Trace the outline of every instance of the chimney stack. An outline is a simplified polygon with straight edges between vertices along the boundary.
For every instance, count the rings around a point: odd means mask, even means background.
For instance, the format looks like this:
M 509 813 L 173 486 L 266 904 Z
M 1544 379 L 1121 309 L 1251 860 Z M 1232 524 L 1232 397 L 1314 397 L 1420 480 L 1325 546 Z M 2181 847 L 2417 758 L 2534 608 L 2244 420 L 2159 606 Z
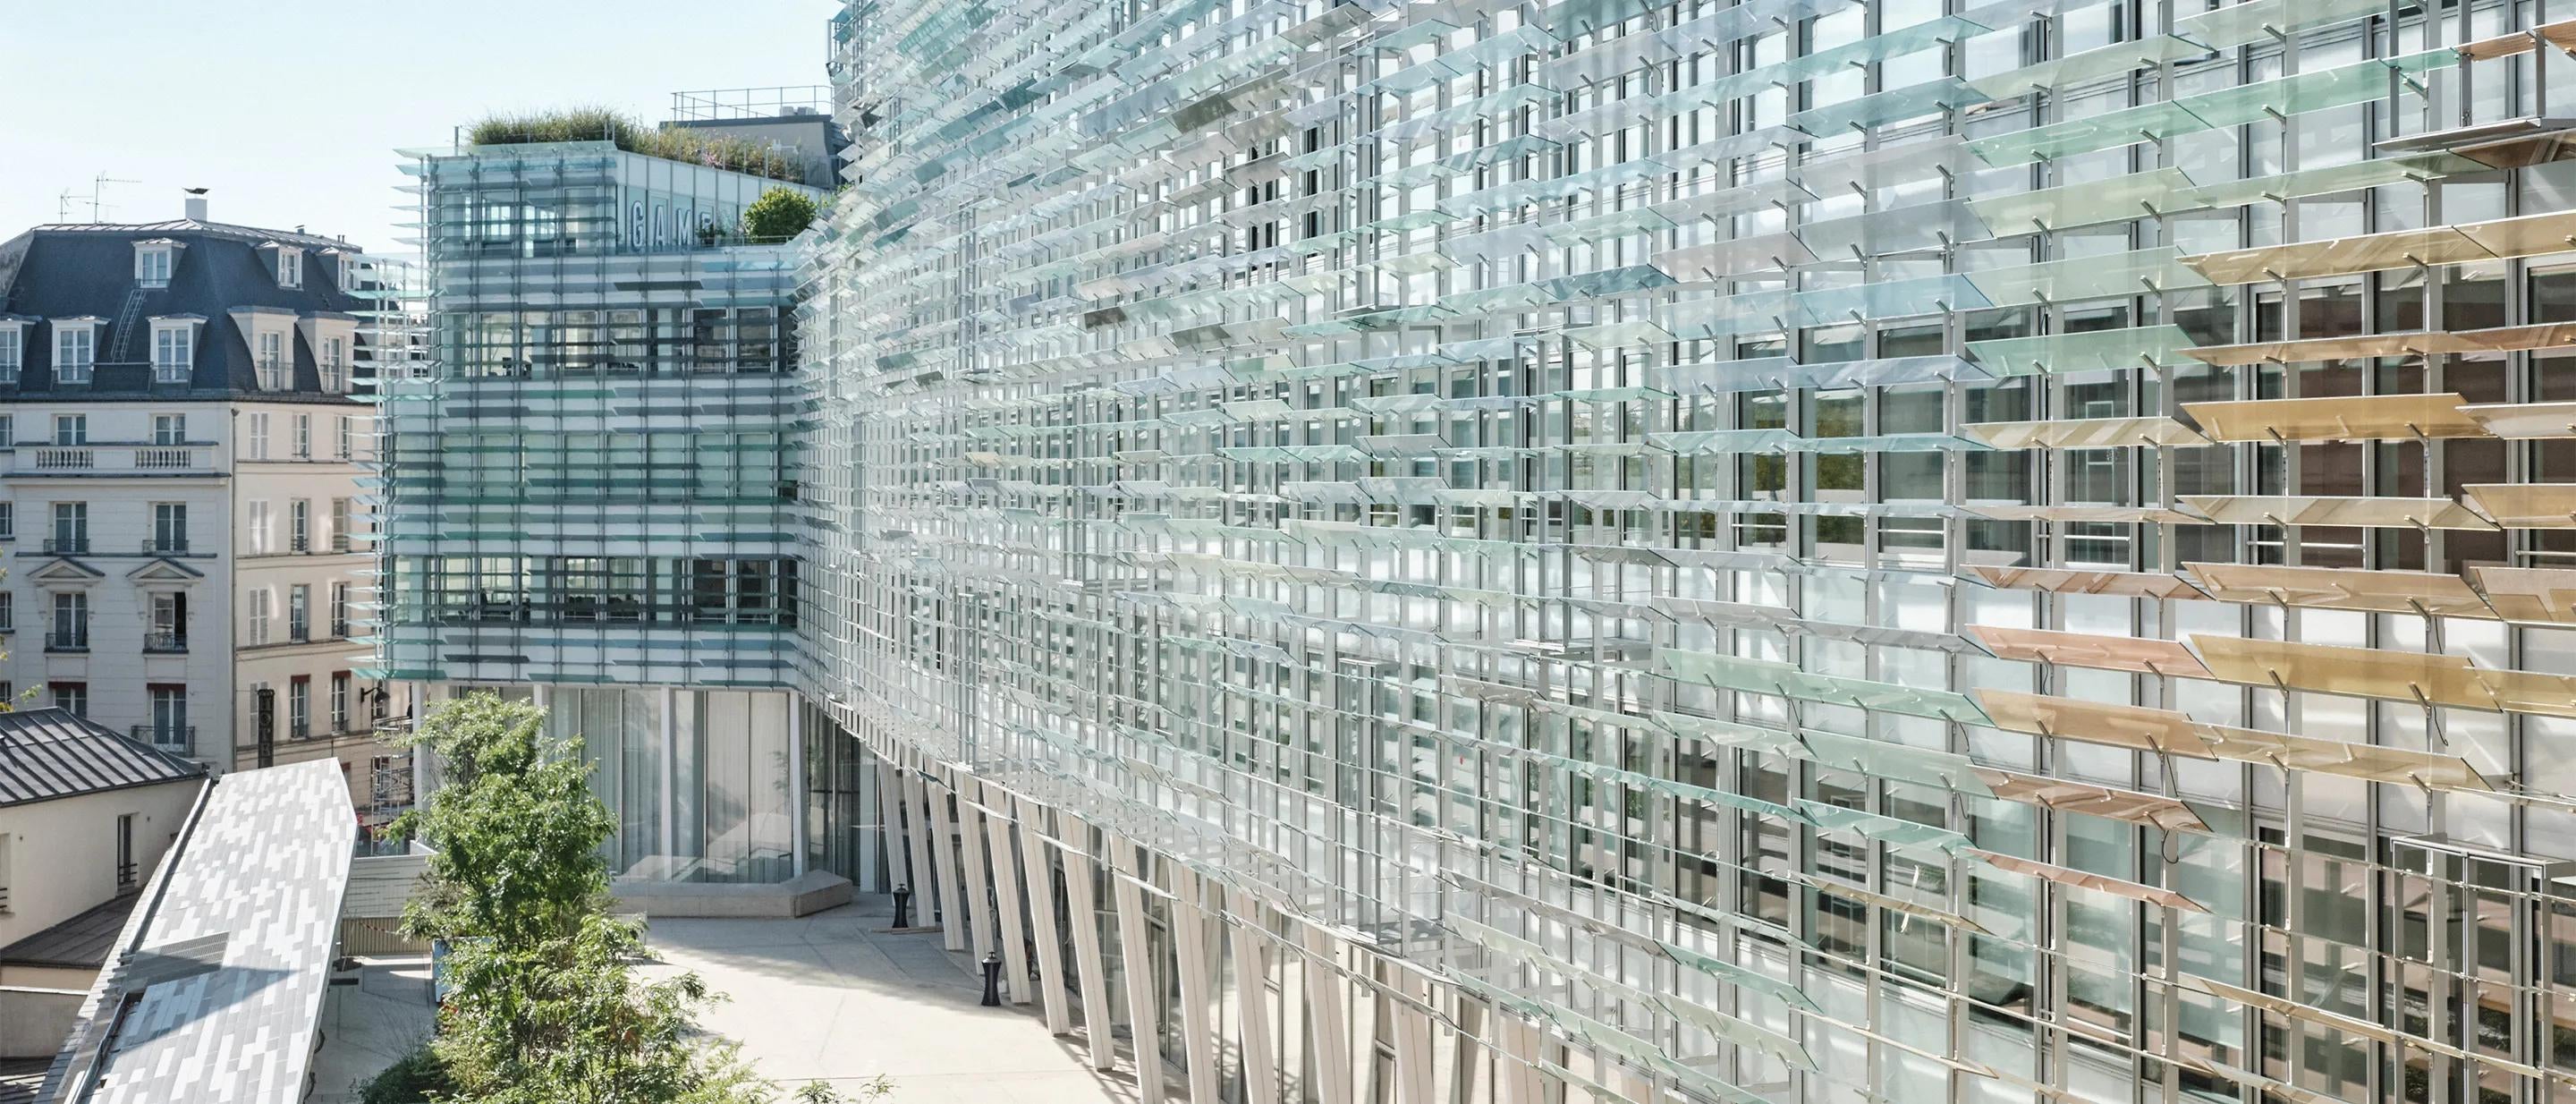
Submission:
M 205 196 L 209 189 L 203 188 L 189 188 L 185 190 L 188 194 L 184 202 L 184 212 L 187 219 L 201 222 L 208 221 L 208 201 Z

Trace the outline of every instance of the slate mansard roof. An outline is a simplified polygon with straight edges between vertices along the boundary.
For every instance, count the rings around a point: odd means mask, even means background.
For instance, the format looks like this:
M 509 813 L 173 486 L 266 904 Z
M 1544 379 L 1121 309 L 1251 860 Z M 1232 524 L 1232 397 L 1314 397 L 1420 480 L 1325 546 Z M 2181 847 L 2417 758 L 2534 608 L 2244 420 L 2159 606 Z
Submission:
M 207 771 L 203 765 L 167 754 L 57 707 L 0 713 L 0 808 L 35 802 L 203 777 Z
M 17 378 L 0 378 L 0 388 L 14 387 L 19 393 L 108 398 L 169 394 L 176 386 L 151 384 L 151 318 L 201 316 L 192 377 L 185 390 L 193 397 L 223 397 L 204 392 L 259 393 L 252 348 L 231 314 L 245 309 L 284 313 L 299 318 L 353 318 L 369 304 L 341 289 L 341 263 L 362 249 L 335 239 L 186 219 L 146 224 L 68 224 L 39 226 L 0 244 L 0 322 L 88 317 L 106 320 L 99 333 L 93 382 L 64 384 L 54 380 L 51 328 L 28 324 Z M 178 245 L 167 287 L 140 288 L 135 277 L 135 245 L 156 240 Z M 291 393 L 320 393 L 319 362 L 300 327 L 291 341 Z M 278 286 L 272 245 L 293 248 L 304 254 L 301 287 Z M 129 297 L 140 300 L 129 313 Z

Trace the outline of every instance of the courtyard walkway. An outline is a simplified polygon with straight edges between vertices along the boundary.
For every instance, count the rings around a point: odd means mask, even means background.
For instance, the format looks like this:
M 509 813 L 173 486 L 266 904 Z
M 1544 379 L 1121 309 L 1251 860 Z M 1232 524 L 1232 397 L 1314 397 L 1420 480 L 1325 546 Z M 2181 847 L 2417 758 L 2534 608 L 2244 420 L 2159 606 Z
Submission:
M 690 969 L 728 999 L 702 1014 L 701 1027 L 741 1044 L 743 1056 L 785 1093 L 810 1080 L 821 1079 L 849 1093 L 880 1074 L 891 1079 L 895 1091 L 887 1104 L 1136 1104 L 1135 1080 L 1123 1057 L 1118 1071 L 1089 1070 L 1076 1039 L 1051 1037 L 1033 1006 L 980 1007 L 981 982 L 969 958 L 943 951 L 939 934 L 879 934 L 891 921 L 891 903 L 884 896 L 863 896 L 853 904 L 797 920 L 655 919 L 646 937 L 659 964 L 645 968 L 655 978 Z M 359 986 L 331 988 L 323 1016 L 325 1034 L 310 1104 L 345 1104 L 356 1082 L 375 1074 L 429 1033 L 432 1021 L 426 959 L 370 960 Z
M 1083 1060 L 1077 1037 L 1050 1037 L 1034 1006 L 980 1007 L 981 981 L 970 958 L 944 951 L 939 934 L 879 934 L 892 920 L 888 898 L 865 895 L 850 905 L 796 920 L 659 919 L 652 922 L 647 941 L 664 964 L 656 973 L 691 969 L 730 1000 L 705 1012 L 701 1026 L 742 1044 L 743 1054 L 767 1078 L 788 1088 L 819 1078 L 847 1091 L 882 1073 L 896 1086 L 890 1104 L 1135 1104 L 1133 1073 L 1092 1071 Z

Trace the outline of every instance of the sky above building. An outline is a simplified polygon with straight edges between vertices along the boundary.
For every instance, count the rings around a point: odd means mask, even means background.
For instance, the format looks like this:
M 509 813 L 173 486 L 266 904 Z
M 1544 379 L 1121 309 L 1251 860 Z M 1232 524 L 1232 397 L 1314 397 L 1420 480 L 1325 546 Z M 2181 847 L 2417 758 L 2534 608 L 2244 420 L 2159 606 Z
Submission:
M 12 60 L 0 68 L 0 103 L 13 105 L 0 132 L 0 240 L 40 223 L 92 220 L 93 179 L 104 173 L 102 220 L 133 222 L 179 217 L 183 187 L 210 187 L 211 215 L 221 221 L 344 236 L 374 253 L 409 253 L 399 160 L 395 149 L 446 144 L 464 126 L 491 112 L 580 105 L 612 106 L 649 123 L 666 118 L 675 91 L 825 84 L 826 22 L 841 6 L 833 0 L 442 0 L 432 5 L 352 4 L 342 0 L 262 0 L 255 4 L 176 4 L 145 0 L 27 0 L 6 4 L 0 42 Z

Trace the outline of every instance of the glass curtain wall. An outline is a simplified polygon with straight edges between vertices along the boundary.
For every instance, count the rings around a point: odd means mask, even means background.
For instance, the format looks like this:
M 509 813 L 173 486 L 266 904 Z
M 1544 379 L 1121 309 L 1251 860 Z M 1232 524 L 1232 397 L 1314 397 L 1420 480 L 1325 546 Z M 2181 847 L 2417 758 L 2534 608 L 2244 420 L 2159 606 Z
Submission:
M 855 0 L 836 24 L 835 70 L 859 171 L 809 250 L 801 342 L 814 413 L 799 473 L 817 524 L 797 661 L 836 721 L 869 748 L 957 765 L 1127 840 L 1180 867 L 1437 976 L 1474 1048 L 1462 1100 L 1535 1076 L 1549 1099 L 2548 1102 L 2576 1090 L 2576 915 L 2565 882 L 2576 855 L 2576 556 L 2570 309 L 2576 302 L 2574 23 L 2538 2 L 1621 0 L 1441 4 Z M 1283 1068 L 1316 1060 L 1284 1028 Z

